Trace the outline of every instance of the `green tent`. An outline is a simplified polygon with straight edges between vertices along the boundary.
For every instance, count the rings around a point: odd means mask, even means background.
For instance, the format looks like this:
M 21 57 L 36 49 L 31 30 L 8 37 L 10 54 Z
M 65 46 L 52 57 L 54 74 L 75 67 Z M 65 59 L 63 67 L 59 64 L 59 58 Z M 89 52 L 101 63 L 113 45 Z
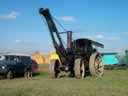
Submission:
M 116 55 L 114 54 L 104 54 L 103 57 L 103 61 L 104 65 L 109 65 L 118 64 L 119 62 L 119 61 Z

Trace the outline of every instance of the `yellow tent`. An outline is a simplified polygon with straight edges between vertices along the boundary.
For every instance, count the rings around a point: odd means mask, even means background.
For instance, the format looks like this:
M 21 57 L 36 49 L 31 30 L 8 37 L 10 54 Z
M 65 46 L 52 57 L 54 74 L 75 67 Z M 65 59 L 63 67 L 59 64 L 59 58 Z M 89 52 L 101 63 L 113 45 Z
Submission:
M 33 59 L 39 64 L 45 64 L 45 59 L 44 55 L 39 53 L 35 53 L 33 56 Z

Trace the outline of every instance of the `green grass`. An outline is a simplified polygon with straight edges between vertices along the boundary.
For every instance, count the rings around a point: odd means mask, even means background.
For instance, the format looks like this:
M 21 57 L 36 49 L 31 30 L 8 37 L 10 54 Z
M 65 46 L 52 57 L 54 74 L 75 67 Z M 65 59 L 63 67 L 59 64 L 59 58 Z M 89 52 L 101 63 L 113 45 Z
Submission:
M 0 96 L 128 96 L 128 70 L 119 70 L 105 71 L 105 72 L 104 76 L 100 78 L 96 78 L 92 77 L 83 79 L 67 78 L 66 77 L 58 79 L 50 79 L 47 72 L 47 65 L 43 65 L 40 71 L 42 72 L 38 75 L 32 78 L 17 78 L 10 80 L 0 80 Z M 43 69 L 44 67 L 44 71 Z

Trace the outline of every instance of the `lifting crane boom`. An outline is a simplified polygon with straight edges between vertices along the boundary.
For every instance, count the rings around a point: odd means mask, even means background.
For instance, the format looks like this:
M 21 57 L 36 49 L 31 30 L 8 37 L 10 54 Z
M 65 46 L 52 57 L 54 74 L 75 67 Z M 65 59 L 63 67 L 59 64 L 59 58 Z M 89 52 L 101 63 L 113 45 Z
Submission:
M 61 55 L 59 55 L 60 59 L 62 58 L 60 57 L 65 57 L 68 61 L 67 54 L 67 53 L 65 49 L 60 36 L 55 24 L 50 13 L 48 8 L 44 9 L 45 8 L 40 8 L 39 13 L 40 11 L 40 14 L 44 16 L 47 22 L 49 28 L 50 34 L 51 35 L 53 44 L 56 50 L 56 53 Z

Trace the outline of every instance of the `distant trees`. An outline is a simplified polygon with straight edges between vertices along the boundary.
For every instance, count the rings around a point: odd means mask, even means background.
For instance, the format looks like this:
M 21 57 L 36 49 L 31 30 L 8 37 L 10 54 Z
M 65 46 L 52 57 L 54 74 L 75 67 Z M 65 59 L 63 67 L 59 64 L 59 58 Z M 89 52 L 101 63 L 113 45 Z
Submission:
M 119 59 L 119 64 L 128 64 L 128 50 L 125 50 L 125 54 L 123 55 L 117 55 L 118 61 Z
M 125 60 L 125 64 L 128 64 L 128 50 L 125 50 L 125 58 L 124 56 Z

